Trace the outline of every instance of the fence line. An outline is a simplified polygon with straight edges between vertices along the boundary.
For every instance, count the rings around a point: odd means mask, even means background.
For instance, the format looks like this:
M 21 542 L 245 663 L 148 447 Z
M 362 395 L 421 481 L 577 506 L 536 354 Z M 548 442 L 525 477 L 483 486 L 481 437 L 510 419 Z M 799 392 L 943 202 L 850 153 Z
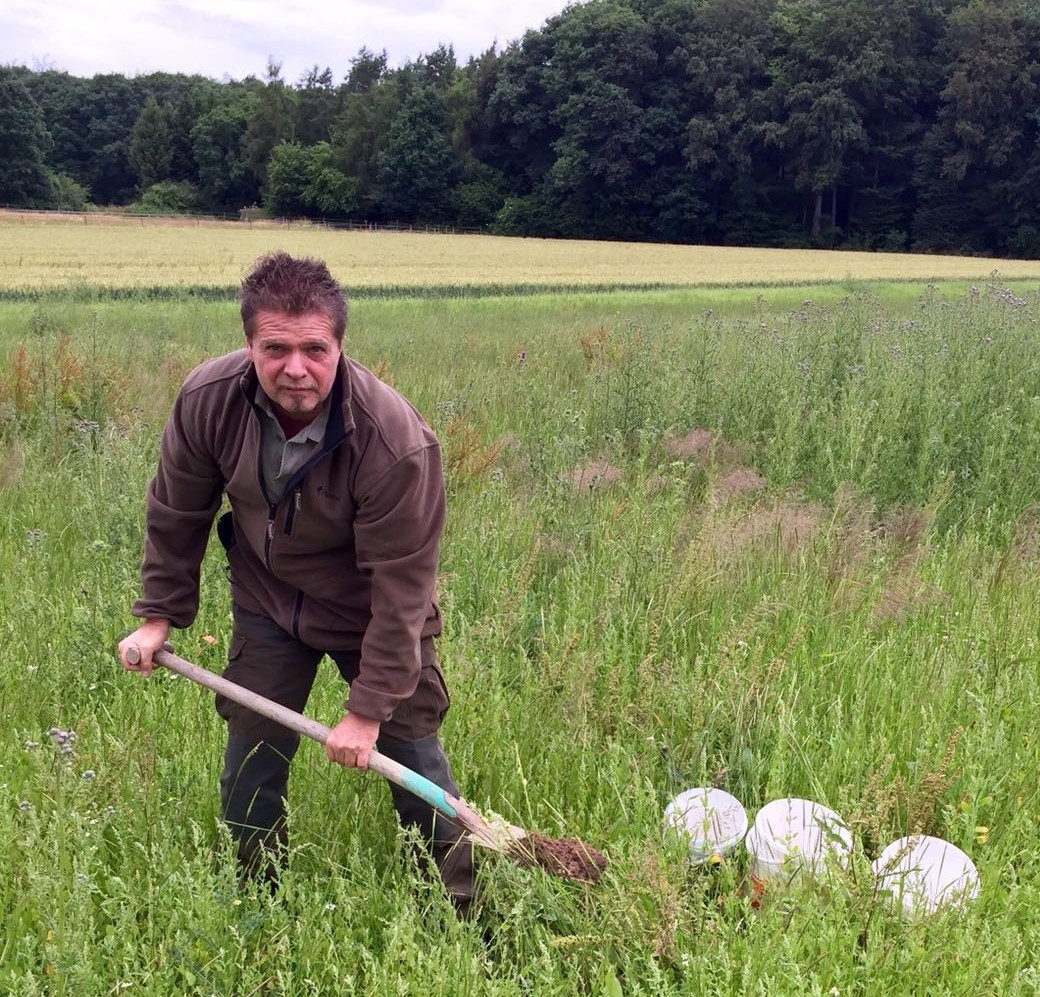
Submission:
M 404 232 L 433 234 L 488 235 L 487 229 L 395 222 L 379 222 L 333 219 L 246 217 L 236 214 L 163 214 L 37 209 L 0 205 L 0 217 L 39 221 L 82 220 L 85 225 L 111 223 L 142 226 L 147 224 L 179 226 L 226 225 L 234 227 L 260 228 L 305 229 L 322 228 L 330 230 Z

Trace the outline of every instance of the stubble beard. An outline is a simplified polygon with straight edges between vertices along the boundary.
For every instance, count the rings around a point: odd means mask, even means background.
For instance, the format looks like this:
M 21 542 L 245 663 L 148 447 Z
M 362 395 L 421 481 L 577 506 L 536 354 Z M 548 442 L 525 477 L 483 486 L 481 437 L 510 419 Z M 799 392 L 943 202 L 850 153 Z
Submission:
M 314 391 L 294 391 L 286 390 L 279 393 L 276 404 L 288 415 L 294 417 L 300 417 L 313 414 L 319 406 L 313 402 Z

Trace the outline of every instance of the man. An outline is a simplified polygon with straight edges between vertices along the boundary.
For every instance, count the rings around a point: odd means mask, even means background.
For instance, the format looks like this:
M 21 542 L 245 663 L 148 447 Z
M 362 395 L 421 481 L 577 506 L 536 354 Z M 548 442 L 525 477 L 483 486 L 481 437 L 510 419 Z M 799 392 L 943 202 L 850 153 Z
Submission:
M 439 447 L 433 432 L 406 400 L 341 351 L 347 312 L 343 291 L 322 262 L 278 253 L 260 259 L 239 290 L 246 348 L 204 363 L 186 378 L 165 429 L 157 473 L 148 490 L 142 595 L 131 611 L 145 622 L 118 645 L 124 668 L 148 674 L 172 627 L 188 627 L 198 611 L 200 565 L 214 518 L 226 494 L 231 508 L 216 525 L 228 557 L 234 619 L 225 678 L 302 713 L 323 653 L 333 658 L 350 688 L 344 715 L 327 739 L 326 756 L 345 767 L 366 768 L 373 747 L 459 796 L 437 734 L 450 702 L 432 643 L 441 626 L 434 590 L 445 501 Z M 243 874 L 276 876 L 273 858 L 285 849 L 285 796 L 290 762 L 298 747 L 299 736 L 219 696 L 216 709 L 227 722 L 228 740 L 220 783 L 223 819 L 236 839 Z M 420 828 L 456 907 L 465 912 L 473 892 L 472 847 L 457 828 L 411 794 L 390 787 L 402 823 Z M 140 662 L 127 662 L 129 647 L 138 647 Z

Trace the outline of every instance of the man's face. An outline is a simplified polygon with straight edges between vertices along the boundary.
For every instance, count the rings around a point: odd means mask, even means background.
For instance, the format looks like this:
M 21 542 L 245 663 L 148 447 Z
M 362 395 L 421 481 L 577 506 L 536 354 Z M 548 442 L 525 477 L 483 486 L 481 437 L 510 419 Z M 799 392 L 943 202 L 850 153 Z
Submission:
M 277 410 L 292 419 L 307 424 L 315 418 L 332 389 L 341 350 L 334 334 L 331 320 L 322 311 L 296 316 L 275 312 L 257 312 L 253 322 L 254 333 L 246 345 L 247 353 L 256 370 L 261 386 Z

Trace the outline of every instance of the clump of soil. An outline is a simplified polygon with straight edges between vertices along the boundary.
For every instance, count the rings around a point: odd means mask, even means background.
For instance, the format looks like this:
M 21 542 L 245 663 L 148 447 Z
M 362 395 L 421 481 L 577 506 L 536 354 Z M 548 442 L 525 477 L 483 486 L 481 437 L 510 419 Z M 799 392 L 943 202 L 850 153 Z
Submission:
M 553 875 L 581 882 L 595 883 L 607 866 L 607 859 L 603 854 L 577 839 L 553 839 L 535 832 L 529 832 L 510 848 L 511 856 L 524 866 L 538 866 Z

